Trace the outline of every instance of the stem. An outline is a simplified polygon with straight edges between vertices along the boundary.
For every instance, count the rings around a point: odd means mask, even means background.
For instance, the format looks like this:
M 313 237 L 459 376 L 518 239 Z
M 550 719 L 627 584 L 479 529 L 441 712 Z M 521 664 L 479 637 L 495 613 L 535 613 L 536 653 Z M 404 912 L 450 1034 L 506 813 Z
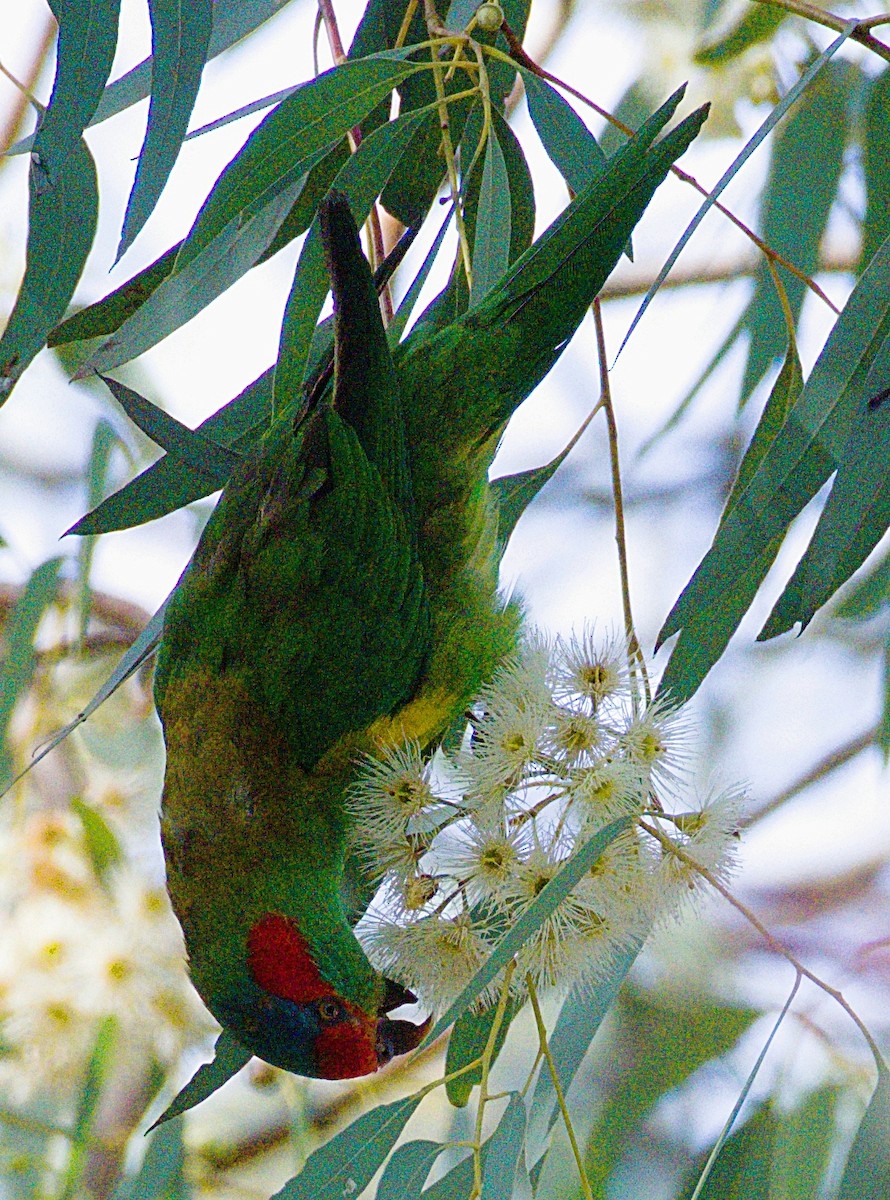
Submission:
M 875 726 L 859 735 L 830 753 L 750 815 L 739 822 L 740 828 L 749 828 L 779 809 L 814 783 L 823 778 L 839 767 L 850 761 L 874 744 L 879 728 Z
M 482 1057 L 479 1100 L 477 1108 L 473 1148 L 473 1160 L 474 1182 L 469 1200 L 474 1200 L 481 1195 L 482 1180 L 481 1148 L 485 1105 L 489 1099 L 488 1084 L 491 1063 L 498 1034 L 502 1025 L 509 996 L 509 986 L 515 967 L 515 959 L 507 965 L 496 1011 Z
M 580 1149 L 566 1103 L 564 1093 L 549 1046 L 546 1028 L 540 1009 L 537 994 L 531 974 L 525 976 L 538 1032 L 540 1051 L 547 1063 L 556 1096 L 578 1171 L 581 1187 L 585 1200 L 594 1200 L 590 1185 L 587 1178 Z
M 827 28 L 840 32 L 846 27 L 847 22 L 834 14 L 827 12 L 804 0 L 752 0 L 752 2 L 782 9 L 790 13 L 813 21 Z M 851 39 L 857 41 L 890 63 L 890 48 L 867 32 L 873 23 L 880 24 L 888 22 L 890 18 L 886 14 L 877 18 L 866 19 L 858 25 L 850 35 Z
M 708 869 L 699 863 L 681 847 L 677 845 L 655 825 L 639 819 L 637 825 L 661 844 L 662 848 L 688 866 L 705 880 L 757 930 L 770 950 L 787 960 L 801 976 L 805 977 L 833 999 L 847 1014 L 858 1028 L 870 1049 L 879 1071 L 886 1071 L 887 1067 L 880 1050 L 866 1025 L 840 992 L 810 970 L 768 930 L 751 909 L 735 897 L 723 883 Z
M 502 30 L 510 46 L 513 59 L 492 47 L 485 47 L 485 53 L 507 62 L 517 63 L 543 79 L 563 89 L 597 113 L 630 138 L 635 131 L 581 92 L 537 64 L 527 54 L 505 21 Z M 799 279 L 838 315 L 839 310 L 814 280 L 760 238 L 719 200 L 712 205 L 725 216 L 768 257 L 785 268 Z M 675 164 L 670 167 L 671 174 L 691 186 L 705 198 L 710 196 L 709 191 L 687 172 Z
M 600 301 L 598 297 L 593 301 L 592 308 L 595 326 L 600 373 L 601 394 L 599 404 L 605 414 L 607 422 L 616 529 L 616 536 L 625 631 L 628 648 L 628 665 L 633 676 L 637 674 L 634 661 L 639 665 L 647 705 L 651 700 L 651 688 L 644 658 L 635 630 L 631 606 L 622 484 L 621 480 L 617 425 L 612 400 Z M 636 707 L 637 699 L 635 690 L 634 703 Z

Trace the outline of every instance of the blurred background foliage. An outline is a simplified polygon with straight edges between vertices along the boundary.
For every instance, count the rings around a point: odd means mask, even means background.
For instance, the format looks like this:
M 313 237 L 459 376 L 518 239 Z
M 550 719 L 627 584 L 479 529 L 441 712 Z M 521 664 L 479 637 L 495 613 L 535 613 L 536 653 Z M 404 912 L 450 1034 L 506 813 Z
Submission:
M 443 1047 L 356 1085 L 309 1083 L 255 1062 L 206 1103 L 145 1139 L 141 1134 L 207 1054 L 214 1025 L 190 987 L 163 882 L 157 827 L 163 748 L 151 701 L 149 663 L 4 796 L 0 826 L 0 1196 L 94 1197 L 267 1196 L 293 1175 L 313 1149 L 359 1114 L 442 1072 Z M 798 638 L 753 641 L 816 524 L 819 500 L 794 525 L 761 598 L 693 702 L 701 733 L 701 770 L 750 779 L 751 806 L 737 891 L 784 944 L 847 995 L 885 1046 L 889 1008 L 887 753 L 890 748 L 890 558 L 885 537 L 859 573 Z M 0 679 L 1 774 L 9 785 L 39 746 L 86 706 L 177 578 L 210 508 L 207 499 L 141 530 L 56 542 L 74 521 L 156 458 L 157 451 L 97 384 L 64 382 L 84 358 L 83 345 L 41 352 L 0 417 L 0 605 L 3 663 Z M 748 441 L 789 347 L 785 316 L 767 259 L 719 213 L 711 213 L 616 364 L 612 383 L 621 439 L 632 590 L 640 638 L 647 650 L 710 540 Z M 579 1069 L 569 1095 L 593 1197 L 686 1197 L 752 1068 L 794 976 L 732 909 L 716 903 L 655 936 Z M 709 187 L 849 17 L 867 18 L 863 5 L 840 5 L 827 15 L 807 4 L 535 0 L 525 45 L 530 55 L 632 127 L 685 78 L 691 104 L 713 103 L 704 138 L 683 165 Z M 799 273 L 778 266 L 806 375 L 856 281 L 890 231 L 890 54 L 876 25 L 829 62 L 722 200 Z M 874 1067 L 855 1030 L 825 995 L 806 990 L 781 1028 L 702 1196 L 833 1197 L 870 1092 Z M 621 621 L 605 431 L 595 424 L 516 528 L 504 583 L 523 592 L 532 618 L 553 629 Z M 204 419 L 269 364 L 294 258 L 283 250 L 235 316 L 225 300 L 120 376 L 189 425 Z M 310 75 L 314 4 L 291 0 L 208 66 L 193 127 Z M 597 399 L 596 345 L 589 329 L 512 426 L 502 454 L 503 471 L 535 465 L 557 453 Z M 53 76 L 55 21 L 36 0 L 0 17 L 0 146 L 11 147 L 34 127 L 30 94 L 46 103 Z M 76 301 L 84 305 L 105 294 L 146 115 L 142 104 L 89 134 L 107 207 Z M 699 198 L 674 181 L 602 295 L 611 358 Z M 206 152 L 203 138 L 187 146 L 155 217 L 111 282 L 134 276 L 187 231 L 204 193 L 251 126 L 238 123 Z M 24 266 L 27 155 L 0 158 L 0 303 L 10 313 Z M 539 149 L 518 87 L 506 103 L 535 180 L 539 228 L 564 203 L 564 189 Z M 471 1135 L 470 1116 L 435 1092 L 410 1130 L 429 1140 L 457 1142 Z M 532 1179 L 542 1200 L 580 1194 L 568 1146 L 562 1133 Z M 134 0 L 125 14 L 112 78 L 123 77 L 146 53 L 147 15 Z M 871 1111 L 878 1130 L 860 1195 L 887 1195 L 886 1112 Z M 529 1013 L 516 1018 L 498 1067 L 505 1089 L 521 1083 L 518 1049 L 535 1036 Z M 581 105 L 577 109 L 608 154 L 621 135 Z M 466 1194 L 466 1180 L 450 1176 L 422 1192 L 429 1200 Z M 344 32 L 355 28 L 361 5 L 335 4 Z

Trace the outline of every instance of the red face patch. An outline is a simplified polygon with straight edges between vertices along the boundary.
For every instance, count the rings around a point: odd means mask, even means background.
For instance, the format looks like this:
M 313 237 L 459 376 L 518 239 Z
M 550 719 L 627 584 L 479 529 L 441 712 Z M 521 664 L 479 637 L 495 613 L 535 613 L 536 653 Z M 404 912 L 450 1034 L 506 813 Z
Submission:
M 350 1006 L 350 1016 L 347 1020 L 322 1030 L 316 1039 L 315 1052 L 319 1077 L 332 1080 L 354 1078 L 370 1074 L 379 1069 L 376 1048 L 376 1021 L 363 1016 Z
M 280 914 L 267 913 L 256 922 L 249 932 L 247 940 L 249 970 L 255 982 L 266 991 L 281 998 L 304 1004 L 332 994 L 330 986 L 323 980 L 306 943 L 294 922 Z

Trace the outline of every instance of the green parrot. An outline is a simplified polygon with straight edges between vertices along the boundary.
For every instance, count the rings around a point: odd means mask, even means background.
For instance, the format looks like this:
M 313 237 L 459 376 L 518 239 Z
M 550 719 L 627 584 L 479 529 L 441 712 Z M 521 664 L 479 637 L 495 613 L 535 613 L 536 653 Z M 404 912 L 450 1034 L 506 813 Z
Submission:
M 478 304 L 446 324 L 436 301 L 405 341 L 390 353 L 373 281 L 346 197 L 333 191 L 318 209 L 334 301 L 334 371 L 276 419 L 228 484 L 168 607 L 154 689 L 168 750 L 161 827 L 170 894 L 184 932 L 193 981 L 212 1013 L 241 1047 L 296 1074 L 332 1079 L 362 1076 L 417 1045 L 428 1028 L 387 1015 L 413 996 L 373 969 L 352 929 L 346 865 L 348 822 L 344 801 L 364 753 L 411 738 L 430 752 L 517 643 L 520 612 L 498 595 L 498 512 L 487 474 L 506 422 L 559 357 L 616 262 L 658 184 L 701 127 L 703 109 L 654 142 L 681 100 L 679 92 L 644 125 Z

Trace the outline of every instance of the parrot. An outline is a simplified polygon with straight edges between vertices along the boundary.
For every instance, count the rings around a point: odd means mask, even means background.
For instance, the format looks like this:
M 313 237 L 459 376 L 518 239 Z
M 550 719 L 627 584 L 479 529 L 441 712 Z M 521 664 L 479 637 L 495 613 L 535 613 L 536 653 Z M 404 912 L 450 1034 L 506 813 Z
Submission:
M 698 110 L 656 141 L 680 102 L 681 89 L 641 127 L 488 292 L 458 315 L 439 297 L 397 347 L 389 347 L 374 282 L 346 196 L 332 189 L 317 210 L 334 304 L 333 368 L 278 413 L 234 471 L 168 604 L 156 671 L 155 697 L 166 744 L 161 829 L 170 897 L 183 931 L 192 980 L 211 1012 L 239 1045 L 267 1062 L 308 1078 L 347 1079 L 369 1074 L 420 1044 L 430 1026 L 389 1016 L 415 996 L 374 969 L 355 933 L 347 863 L 350 813 L 345 802 L 364 756 L 411 740 L 430 754 L 519 642 L 521 607 L 498 592 L 503 545 L 489 469 L 509 418 L 557 360 L 617 261 L 656 188 L 701 127 L 707 108 Z

